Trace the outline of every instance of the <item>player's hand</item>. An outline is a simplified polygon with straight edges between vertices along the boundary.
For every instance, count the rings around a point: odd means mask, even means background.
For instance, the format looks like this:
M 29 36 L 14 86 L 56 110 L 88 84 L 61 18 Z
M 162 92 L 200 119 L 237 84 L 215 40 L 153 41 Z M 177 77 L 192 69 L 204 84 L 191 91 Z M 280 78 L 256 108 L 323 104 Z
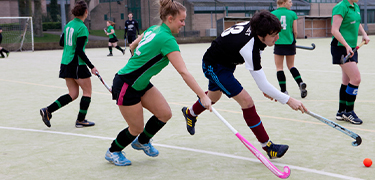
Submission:
M 212 103 L 210 98 L 206 95 L 204 97 L 200 97 L 200 100 L 203 106 L 211 112 L 212 112 L 212 106 L 211 108 Z
M 366 34 L 364 37 L 363 35 L 362 41 L 365 41 L 365 44 L 368 44 L 370 40 L 370 39 Z
M 95 75 L 99 74 L 98 69 L 97 71 L 96 67 L 95 67 L 91 69 L 91 73 Z
M 273 101 L 277 102 L 277 100 L 268 95 L 263 92 L 264 96 L 272 101 L 275 100 Z
M 304 105 L 300 101 L 295 99 L 291 97 L 290 97 L 287 103 L 292 109 L 298 111 L 296 110 L 300 110 L 303 114 L 306 110 L 307 112 L 307 110 Z
M 350 54 L 350 59 L 354 54 L 354 53 L 352 49 L 348 44 L 347 46 L 345 46 L 347 53 L 347 55 Z

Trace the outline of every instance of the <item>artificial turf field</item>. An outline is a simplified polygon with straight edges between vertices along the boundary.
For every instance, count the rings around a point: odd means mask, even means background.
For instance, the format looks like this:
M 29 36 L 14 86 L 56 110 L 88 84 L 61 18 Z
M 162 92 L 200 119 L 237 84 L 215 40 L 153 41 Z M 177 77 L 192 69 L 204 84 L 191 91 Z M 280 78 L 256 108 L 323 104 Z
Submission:
M 193 137 L 187 132 L 185 122 L 181 112 L 182 106 L 191 106 L 196 100 L 196 96 L 187 86 L 172 65 L 168 65 L 160 74 L 154 77 L 151 81 L 161 92 L 169 103 L 172 110 L 173 116 L 164 127 L 153 139 L 153 145 L 161 152 L 157 158 L 148 157 L 141 151 L 136 151 L 129 146 L 124 149 L 127 158 L 132 161 L 132 165 L 127 167 L 117 167 L 105 160 L 104 156 L 112 141 L 122 129 L 127 126 L 110 94 L 96 77 L 92 77 L 93 95 L 87 119 L 95 122 L 96 126 L 88 128 L 75 128 L 74 124 L 79 110 L 79 102 L 80 98 L 55 112 L 51 121 L 52 127 L 48 129 L 43 123 L 39 114 L 39 109 L 48 105 L 64 94 L 68 93 L 64 80 L 58 78 L 62 49 L 52 51 L 12 52 L 8 58 L 0 59 L 0 179 L 131 179 L 239 179 L 277 179 L 232 133 L 213 113 L 205 112 L 201 114 L 196 125 L 196 133 Z M 300 98 L 299 89 L 285 65 L 284 69 L 287 79 L 287 90 L 291 96 L 303 102 L 307 109 L 331 120 L 359 134 L 364 142 L 358 147 L 351 146 L 352 138 L 306 114 L 292 110 L 289 106 L 266 99 L 256 85 L 245 65 L 238 66 L 235 75 L 254 100 L 256 108 L 271 139 L 274 143 L 290 145 L 289 150 L 281 159 L 271 160 L 281 171 L 286 164 L 292 170 L 289 179 L 373 179 L 375 175 L 375 167 L 366 168 L 362 162 L 366 157 L 375 161 L 375 121 L 373 120 L 375 104 L 374 92 L 375 88 L 374 73 L 375 41 L 359 49 L 359 64 L 362 80 L 355 105 L 355 112 L 364 122 L 361 126 L 335 120 L 335 115 L 338 108 L 338 93 L 341 81 L 341 69 L 331 64 L 330 37 L 320 39 L 298 39 L 296 44 L 308 46 L 313 42 L 317 45 L 314 51 L 297 50 L 295 64 L 307 86 L 308 94 L 305 99 Z M 115 73 L 124 66 L 130 57 L 128 49 L 125 55 L 114 49 L 114 57 L 107 57 L 108 48 L 86 49 L 86 53 L 107 83 L 111 84 Z M 221 100 L 214 106 L 224 118 L 260 151 L 261 147 L 243 119 L 240 107 L 233 99 L 222 96 Z M 201 70 L 201 59 L 210 43 L 180 45 L 181 52 L 187 66 L 202 88 L 207 89 L 207 81 Z M 262 56 L 262 65 L 269 82 L 278 88 L 273 55 L 273 47 L 267 47 Z M 146 120 L 152 115 L 146 110 L 144 112 Z

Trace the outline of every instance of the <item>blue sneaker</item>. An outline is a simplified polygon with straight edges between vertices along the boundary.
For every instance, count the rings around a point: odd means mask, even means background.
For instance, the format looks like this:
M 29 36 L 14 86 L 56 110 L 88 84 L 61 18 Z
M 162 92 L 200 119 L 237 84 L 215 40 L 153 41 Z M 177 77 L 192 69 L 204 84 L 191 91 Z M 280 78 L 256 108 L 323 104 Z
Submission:
M 76 128 L 80 128 L 93 126 L 96 124 L 93 122 L 91 122 L 85 119 L 86 120 L 80 121 L 76 120 L 76 125 L 75 123 Z
M 280 145 L 272 143 L 272 141 L 269 141 L 266 146 L 267 148 L 267 154 L 271 160 L 272 159 L 280 158 L 285 154 L 289 147 L 288 145 Z
M 131 161 L 127 159 L 124 155 L 122 151 L 118 152 L 110 152 L 109 149 L 108 149 L 105 155 L 105 159 L 112 163 L 113 163 L 117 166 L 126 166 L 131 165 Z
M 343 121 L 344 120 L 343 115 L 345 112 L 346 111 L 340 111 L 342 112 L 337 112 L 336 116 L 336 120 Z
M 47 127 L 51 127 L 50 120 L 52 118 L 52 114 L 48 112 L 48 109 L 47 108 L 44 108 L 40 109 L 40 114 L 42 117 L 43 122 L 44 122 Z
M 145 154 L 149 156 L 154 157 L 158 156 L 159 152 L 158 150 L 151 145 L 151 142 L 144 144 L 139 143 L 138 138 L 138 136 L 131 144 L 132 147 L 137 150 L 142 150 L 146 153 Z
M 360 119 L 358 117 L 355 113 L 354 111 L 349 111 L 351 112 L 345 112 L 343 115 L 343 119 L 346 121 L 350 122 L 350 123 L 359 125 L 363 123 L 364 122 Z
M 196 134 L 195 133 L 195 124 L 197 120 L 196 117 L 190 117 L 188 114 L 188 109 L 187 107 L 183 107 L 182 110 L 183 115 L 185 118 L 187 127 L 187 131 L 192 135 Z

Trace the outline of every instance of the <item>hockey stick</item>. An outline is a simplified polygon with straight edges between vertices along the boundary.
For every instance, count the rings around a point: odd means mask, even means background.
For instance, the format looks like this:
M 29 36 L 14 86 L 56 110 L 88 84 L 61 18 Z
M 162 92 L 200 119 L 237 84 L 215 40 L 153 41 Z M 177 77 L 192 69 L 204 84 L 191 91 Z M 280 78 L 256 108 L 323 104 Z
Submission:
M 96 74 L 105 87 L 110 91 L 108 92 L 112 92 L 112 90 L 109 86 L 102 78 L 97 71 Z
M 125 46 L 124 50 L 126 50 L 127 39 L 125 37 Z
M 342 55 L 340 60 L 341 64 L 342 64 L 346 63 L 349 58 L 351 54 L 346 55 L 344 58 L 344 55 Z M 363 42 L 359 45 L 357 46 L 356 47 L 353 51 L 353 54 L 363 45 L 365 44 L 365 41 L 361 41 Z
M 315 48 L 315 44 L 313 43 L 310 45 L 313 47 L 304 46 L 296 45 L 296 49 L 297 48 L 308 50 L 314 50 Z
M 233 132 L 248 149 L 265 165 L 271 172 L 280 178 L 284 179 L 288 178 L 291 172 L 289 167 L 288 166 L 284 166 L 284 172 L 282 172 L 278 169 L 265 157 L 264 157 L 262 153 L 260 152 L 249 142 L 241 135 L 238 132 L 238 131 L 233 128 L 212 106 L 212 110 L 217 117 Z
M 321 116 L 310 111 L 306 111 L 306 113 L 315 118 L 332 127 L 340 131 L 356 140 L 357 141 L 352 142 L 353 147 L 354 146 L 358 146 L 360 145 L 362 141 L 361 137 L 357 134 L 349 130 L 334 122 L 328 119 Z

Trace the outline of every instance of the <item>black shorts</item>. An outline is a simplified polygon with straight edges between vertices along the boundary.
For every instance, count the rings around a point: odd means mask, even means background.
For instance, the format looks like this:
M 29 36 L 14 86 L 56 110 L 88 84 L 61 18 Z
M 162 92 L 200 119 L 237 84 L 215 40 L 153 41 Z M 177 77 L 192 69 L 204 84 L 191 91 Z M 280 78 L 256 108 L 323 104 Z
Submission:
M 112 43 L 118 42 L 118 40 L 116 36 L 114 37 L 109 39 L 109 42 Z
M 341 58 L 342 56 L 346 56 L 347 55 L 346 48 L 343 46 L 332 46 L 331 44 L 331 48 L 332 62 L 334 64 L 341 64 Z M 349 58 L 347 62 L 349 62 L 349 61 L 358 63 L 358 54 L 356 51 L 353 56 L 350 58 Z M 354 49 L 353 47 L 352 49 Z
M 61 64 L 60 69 L 59 78 L 68 78 L 79 79 L 83 79 L 91 77 L 91 74 L 87 66 L 85 65 L 77 65 L 79 66 L 73 65 L 67 65 Z
M 134 35 L 128 35 L 127 38 L 128 43 L 131 44 L 136 38 L 136 36 Z
M 138 91 L 133 88 L 129 84 L 125 82 L 126 80 L 123 76 L 116 74 L 113 80 L 112 93 L 112 99 L 115 100 L 117 105 L 129 106 L 134 105 L 140 102 L 142 97 L 147 91 L 153 87 L 153 83 L 149 83 L 146 88 L 140 91 Z
M 275 44 L 274 47 L 274 54 L 277 55 L 295 55 L 296 53 L 296 46 L 294 42 L 293 44 L 289 45 L 279 45 Z

